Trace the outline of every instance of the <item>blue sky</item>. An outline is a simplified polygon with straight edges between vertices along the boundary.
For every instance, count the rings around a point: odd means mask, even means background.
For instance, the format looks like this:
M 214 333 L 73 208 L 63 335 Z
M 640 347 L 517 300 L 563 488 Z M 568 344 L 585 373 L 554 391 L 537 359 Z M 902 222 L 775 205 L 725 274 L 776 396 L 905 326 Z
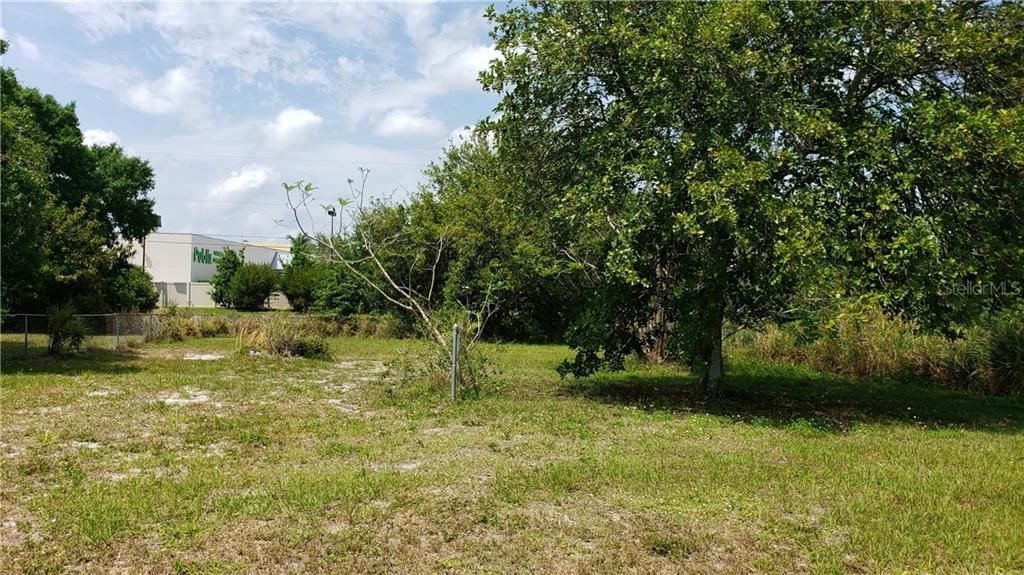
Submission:
M 344 192 L 347 178 L 357 176 L 359 166 L 371 169 L 367 190 L 375 196 L 417 188 L 425 164 L 437 158 L 448 141 L 491 112 L 498 99 L 477 84 L 476 75 L 495 56 L 483 14 L 486 3 L 116 3 L 3 3 L 1 28 L 11 46 L 2 64 L 15 69 L 21 83 L 51 94 L 63 102 L 76 101 L 80 124 L 88 142 L 116 141 L 129 152 L 149 160 L 156 174 L 157 211 L 163 218 L 163 231 L 189 231 L 255 239 L 281 237 L 295 230 L 275 222 L 290 219 L 280 182 L 304 179 L 320 187 L 317 198 L 326 203 Z

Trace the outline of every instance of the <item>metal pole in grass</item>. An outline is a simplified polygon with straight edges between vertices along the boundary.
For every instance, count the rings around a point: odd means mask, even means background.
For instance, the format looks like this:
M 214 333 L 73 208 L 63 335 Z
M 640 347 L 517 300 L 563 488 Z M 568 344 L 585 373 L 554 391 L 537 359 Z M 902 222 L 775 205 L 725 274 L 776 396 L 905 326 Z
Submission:
M 451 384 L 450 397 L 453 402 L 456 400 L 457 392 L 457 385 L 459 373 L 458 360 L 460 341 L 460 328 L 458 324 L 454 324 L 453 329 L 451 357 Z
M 120 347 L 119 318 L 119 314 L 114 313 L 115 333 L 115 347 L 119 349 Z
M 24 353 L 27 357 L 28 353 L 28 331 L 29 317 L 28 314 L 24 315 Z

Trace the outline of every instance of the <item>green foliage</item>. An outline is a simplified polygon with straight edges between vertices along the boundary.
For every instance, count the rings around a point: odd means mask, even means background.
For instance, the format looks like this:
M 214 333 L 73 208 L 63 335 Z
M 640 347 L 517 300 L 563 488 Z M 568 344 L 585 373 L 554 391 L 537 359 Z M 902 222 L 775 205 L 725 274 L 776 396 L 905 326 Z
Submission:
M 0 265 L 5 273 L 0 299 L 4 307 L 20 311 L 36 311 L 56 301 L 101 302 L 106 283 L 116 280 L 130 269 L 124 264 L 129 253 L 120 240 L 137 241 L 158 227 L 158 218 L 153 212 L 154 201 L 147 195 L 154 185 L 152 169 L 146 161 L 127 156 L 119 146 L 85 147 L 73 104 L 64 105 L 32 88 L 21 87 L 12 69 L 0 69 L 0 98 L 5 102 L 0 113 L 0 146 L 4 151 L 0 174 L 4 188 L 0 203 L 5 222 L 0 231 Z M 116 307 L 102 305 L 93 311 L 105 311 Z
M 560 338 L 577 307 L 578 288 L 582 278 L 579 270 L 553 256 L 543 247 L 552 243 L 552 232 L 544 219 L 525 216 L 515 205 L 514 183 L 505 177 L 500 159 L 482 131 L 474 131 L 463 143 L 447 148 L 440 161 L 432 164 L 425 172 L 426 182 L 421 195 L 414 198 L 409 207 L 414 215 L 408 219 L 413 235 L 430 238 L 447 237 L 447 247 L 439 254 L 429 250 L 420 257 L 423 264 L 439 256 L 443 300 L 438 307 L 473 309 L 482 301 L 489 299 L 499 303 L 485 330 L 490 337 L 523 341 L 550 341 Z
M 316 291 L 326 274 L 324 269 L 318 266 L 306 267 L 289 266 L 281 277 L 280 288 L 286 297 L 292 309 L 301 312 L 307 311 L 314 305 Z
M 104 286 L 103 299 L 108 309 L 120 312 L 149 312 L 155 308 L 159 299 L 159 293 L 153 285 L 152 276 L 141 267 L 124 263 L 124 270 L 118 273 Z
M 210 281 L 211 285 L 211 297 L 218 306 L 233 307 L 231 297 L 231 286 L 234 275 L 244 263 L 244 248 L 238 252 L 226 246 L 216 261 L 216 270 Z
M 301 312 L 308 311 L 314 304 L 316 300 L 316 292 L 326 274 L 326 268 L 315 259 L 313 246 L 310 240 L 301 236 L 292 239 L 291 251 L 292 259 L 281 278 L 280 285 L 281 290 L 287 298 L 292 309 Z
M 232 275 L 229 290 L 231 306 L 237 309 L 251 311 L 263 309 L 272 293 L 277 288 L 278 274 L 268 264 L 245 263 L 238 268 L 236 272 Z
M 330 360 L 332 356 L 329 345 L 326 339 L 318 335 L 302 336 L 296 340 L 294 352 L 297 356 L 311 359 Z
M 47 313 L 49 342 L 47 352 L 51 355 L 57 355 L 69 350 L 79 351 L 82 344 L 87 334 L 87 329 L 84 323 L 76 314 L 74 307 L 68 304 L 57 306 L 52 306 Z
M 499 57 L 481 77 L 487 88 L 503 96 L 490 127 L 504 172 L 516 193 L 510 204 L 559 231 L 549 251 L 583 263 L 590 276 L 610 290 L 625 287 L 640 297 L 625 301 L 607 296 L 590 305 L 622 305 L 595 315 L 616 320 L 586 327 L 572 343 L 591 358 L 601 350 L 619 355 L 621 348 L 659 349 L 667 326 L 674 326 L 675 350 L 701 366 L 713 393 L 721 376 L 722 324 L 749 324 L 778 316 L 796 301 L 821 303 L 875 293 L 886 309 L 940 328 L 970 321 L 985 310 L 1005 306 L 1007 297 L 963 297 L 947 289 L 958 282 L 1013 280 L 1024 266 L 1024 197 L 1020 193 L 1024 172 L 1024 43 L 1020 42 L 1024 7 L 1014 3 L 695 3 L 691 2 L 597 3 L 567 2 L 512 5 L 502 13 L 490 10 Z M 595 346 L 594 335 L 604 332 L 608 340 Z
M 313 291 L 314 303 L 312 307 L 317 312 L 343 316 L 347 316 L 367 313 L 383 307 L 379 302 L 380 298 L 368 285 L 342 266 L 338 265 L 328 265 L 326 270 L 319 277 Z

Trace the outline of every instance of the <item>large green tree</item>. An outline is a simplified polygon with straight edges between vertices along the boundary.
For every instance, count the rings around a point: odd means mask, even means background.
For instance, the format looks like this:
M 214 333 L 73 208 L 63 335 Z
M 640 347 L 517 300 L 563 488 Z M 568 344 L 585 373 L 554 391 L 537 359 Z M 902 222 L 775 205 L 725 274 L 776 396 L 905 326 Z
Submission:
M 545 246 L 551 244 L 553 233 L 544 219 L 518 217 L 522 214 L 509 207 L 515 198 L 503 171 L 496 150 L 490 145 L 484 132 L 475 131 L 460 142 L 447 147 L 439 160 L 427 168 L 421 196 L 412 201 L 412 210 L 428 204 L 436 220 L 435 229 L 443 230 L 451 237 L 443 254 L 443 297 L 447 305 L 472 307 L 474 302 L 490 297 L 499 303 L 488 325 L 488 335 L 495 338 L 519 341 L 554 340 L 560 338 L 577 307 L 575 295 L 583 275 L 577 265 L 549 253 Z
M 576 366 L 581 373 L 637 350 L 658 353 L 670 344 L 701 368 L 707 394 L 720 394 L 724 374 L 723 327 L 785 315 L 800 294 L 802 305 L 853 295 L 874 294 L 893 310 L 909 310 L 940 323 L 980 303 L 947 294 L 949 283 L 987 278 L 1012 280 L 1024 263 L 1024 226 L 1022 222 L 1024 8 L 1014 3 L 859 3 L 533 2 L 490 13 L 499 57 L 482 77 L 486 87 L 502 95 L 492 127 L 500 157 L 521 196 L 512 205 L 537 217 L 552 217 L 565 235 L 560 249 L 591 265 L 600 280 L 571 337 L 580 351 Z
M 3 192 L 0 199 L 3 221 L 0 254 L 3 273 L 2 306 L 13 311 L 40 311 L 55 302 L 105 301 L 95 296 L 104 292 L 106 284 L 129 272 L 127 242 L 139 241 L 160 224 L 148 194 L 154 186 L 153 172 L 146 161 L 125 155 L 119 146 L 85 147 L 73 104 L 64 105 L 35 89 L 21 86 L 12 70 L 5 68 L 0 71 L 2 157 L 0 163 Z

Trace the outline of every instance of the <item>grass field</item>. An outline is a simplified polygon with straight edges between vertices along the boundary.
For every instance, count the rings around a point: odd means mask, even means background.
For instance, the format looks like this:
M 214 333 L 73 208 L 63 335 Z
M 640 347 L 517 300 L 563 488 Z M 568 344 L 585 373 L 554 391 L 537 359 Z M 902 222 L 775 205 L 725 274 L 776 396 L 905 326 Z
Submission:
M 502 374 L 475 397 L 451 405 L 441 384 L 395 380 L 385 365 L 416 342 L 338 338 L 332 363 L 237 355 L 230 337 L 149 346 L 129 353 L 97 349 L 69 359 L 19 358 L 5 347 L 2 368 L 0 573 L 177 573 L 992 573 L 1024 571 L 1024 405 L 1019 398 L 985 398 L 931 389 L 832 378 L 793 368 L 775 368 L 735 359 L 727 398 L 711 405 L 696 400 L 694 378 L 671 367 L 642 367 L 580 381 L 559 381 L 552 369 L 569 351 L 556 345 L 491 347 Z

